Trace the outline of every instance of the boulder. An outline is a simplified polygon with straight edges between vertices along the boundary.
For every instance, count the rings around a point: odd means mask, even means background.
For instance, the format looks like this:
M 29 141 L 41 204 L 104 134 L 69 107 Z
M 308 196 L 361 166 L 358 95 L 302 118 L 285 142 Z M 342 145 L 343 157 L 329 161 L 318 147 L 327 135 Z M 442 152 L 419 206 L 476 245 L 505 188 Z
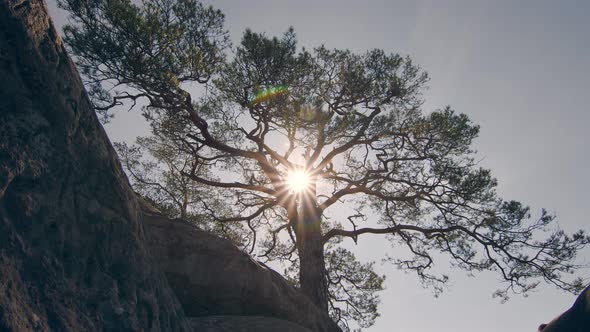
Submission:
M 304 295 L 292 286 L 279 274 L 235 247 L 231 242 L 204 231 L 189 222 L 179 219 L 170 220 L 145 201 L 141 200 L 148 245 L 152 248 L 157 264 L 165 273 L 187 316 L 191 317 L 214 316 L 260 316 L 276 318 L 292 322 L 315 331 L 341 331 L 328 315 L 323 313 Z
M 547 324 L 542 324 L 538 329 L 539 332 L 586 332 L 590 331 L 590 284 L 584 290 L 578 297 L 571 308 Z
M 144 244 L 144 233 L 136 200 L 113 149 L 94 112 L 77 72 L 52 24 L 42 0 L 0 0 L 0 331 L 186 331 L 191 330 L 181 308 L 163 274 L 154 268 Z

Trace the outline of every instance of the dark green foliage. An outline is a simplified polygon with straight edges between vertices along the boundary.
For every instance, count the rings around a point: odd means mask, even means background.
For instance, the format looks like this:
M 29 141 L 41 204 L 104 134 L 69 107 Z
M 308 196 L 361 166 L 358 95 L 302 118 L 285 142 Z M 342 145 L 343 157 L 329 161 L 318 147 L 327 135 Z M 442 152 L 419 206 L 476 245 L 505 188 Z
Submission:
M 222 50 L 227 45 L 227 38 L 223 26 L 224 16 L 220 11 L 205 6 L 194 0 L 163 0 L 145 1 L 141 7 L 128 0 L 59 0 L 60 5 L 71 12 L 72 25 L 67 25 L 64 29 L 64 39 L 76 58 L 76 62 L 83 75 L 88 78 L 86 84 L 97 109 L 106 115 L 106 110 L 115 105 L 120 105 L 123 100 L 135 101 L 140 97 L 151 98 L 153 103 L 174 104 L 182 93 L 180 87 L 183 83 L 192 82 L 205 83 L 216 72 L 224 57 Z M 112 95 L 104 89 L 122 88 L 123 92 L 116 92 Z

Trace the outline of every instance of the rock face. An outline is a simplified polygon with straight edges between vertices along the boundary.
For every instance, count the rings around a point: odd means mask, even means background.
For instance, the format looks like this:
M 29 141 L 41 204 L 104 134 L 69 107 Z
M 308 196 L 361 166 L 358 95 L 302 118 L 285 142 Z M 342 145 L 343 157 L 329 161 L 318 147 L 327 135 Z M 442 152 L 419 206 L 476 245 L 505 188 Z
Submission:
M 547 324 L 543 324 L 538 328 L 538 332 L 586 332 L 590 331 L 590 285 L 585 288 L 585 289 L 578 297 L 571 308 Z
M 257 262 L 234 246 L 231 242 L 201 230 L 189 222 L 177 219 L 171 220 L 142 200 L 140 203 L 143 211 L 148 244 L 153 250 L 156 262 L 165 273 L 171 286 L 182 305 L 187 316 L 193 317 L 227 315 L 258 316 L 272 317 L 286 320 L 315 331 L 340 331 L 339 327 L 325 314 L 315 307 L 309 299 L 290 285 L 280 274 Z M 283 330 L 277 327 L 276 331 Z
M 272 318 L 256 316 L 209 316 L 211 317 L 194 318 L 190 318 L 189 321 L 194 331 L 203 332 L 277 332 L 312 332 L 311 330 L 304 328 L 299 325 L 286 321 Z
M 169 220 L 135 196 L 105 133 L 98 121 L 78 75 L 49 19 L 43 0 L 0 0 L 0 331 L 288 331 L 293 332 L 340 331 L 337 325 L 275 272 L 255 261 L 232 245 L 181 220 Z M 186 319 L 185 312 L 198 318 Z
M 79 77 L 51 23 L 42 0 L 0 0 L 0 331 L 132 331 L 186 331 L 190 328 L 181 308 L 162 273 L 154 269 L 146 250 L 137 202 L 118 161 L 117 157 L 95 115 Z

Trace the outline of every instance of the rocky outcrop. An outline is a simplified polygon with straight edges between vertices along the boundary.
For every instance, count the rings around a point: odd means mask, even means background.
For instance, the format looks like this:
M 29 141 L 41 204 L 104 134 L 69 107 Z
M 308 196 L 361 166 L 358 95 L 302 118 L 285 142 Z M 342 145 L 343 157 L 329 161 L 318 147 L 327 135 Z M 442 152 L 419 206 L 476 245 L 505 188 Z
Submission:
M 274 271 L 253 260 L 230 243 L 205 232 L 182 220 L 170 220 L 136 197 L 130 186 L 113 149 L 93 110 L 77 72 L 52 25 L 42 0 L 0 0 L 0 331 L 290 331 L 295 332 L 322 331 L 339 331 L 338 326 Z M 186 319 L 185 312 L 197 318 Z
M 578 297 L 571 308 L 547 324 L 543 324 L 538 328 L 538 332 L 586 332 L 590 331 L 590 284 L 584 290 Z
M 325 314 L 315 307 L 311 301 L 293 287 L 278 273 L 258 262 L 234 246 L 231 242 L 201 230 L 189 222 L 179 219 L 169 220 L 157 210 L 142 200 L 140 202 L 143 212 L 148 244 L 153 250 L 157 263 L 165 273 L 187 316 L 193 317 L 227 315 L 242 316 L 259 316 L 272 317 L 286 320 L 315 331 L 340 331 L 339 327 Z
M 188 331 L 190 327 L 163 274 L 154 268 L 147 255 L 137 202 L 112 148 L 94 113 L 78 75 L 51 23 L 42 0 L 0 0 L 0 331 Z

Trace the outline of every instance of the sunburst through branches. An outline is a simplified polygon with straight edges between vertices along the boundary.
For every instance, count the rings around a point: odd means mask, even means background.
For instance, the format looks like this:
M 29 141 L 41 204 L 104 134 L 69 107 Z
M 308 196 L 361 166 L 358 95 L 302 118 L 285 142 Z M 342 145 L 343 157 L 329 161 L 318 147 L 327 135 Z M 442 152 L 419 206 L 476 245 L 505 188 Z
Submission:
M 289 187 L 293 192 L 297 193 L 301 193 L 306 190 L 310 188 L 311 182 L 311 176 L 306 171 L 302 170 L 290 170 L 287 175 L 287 183 Z

